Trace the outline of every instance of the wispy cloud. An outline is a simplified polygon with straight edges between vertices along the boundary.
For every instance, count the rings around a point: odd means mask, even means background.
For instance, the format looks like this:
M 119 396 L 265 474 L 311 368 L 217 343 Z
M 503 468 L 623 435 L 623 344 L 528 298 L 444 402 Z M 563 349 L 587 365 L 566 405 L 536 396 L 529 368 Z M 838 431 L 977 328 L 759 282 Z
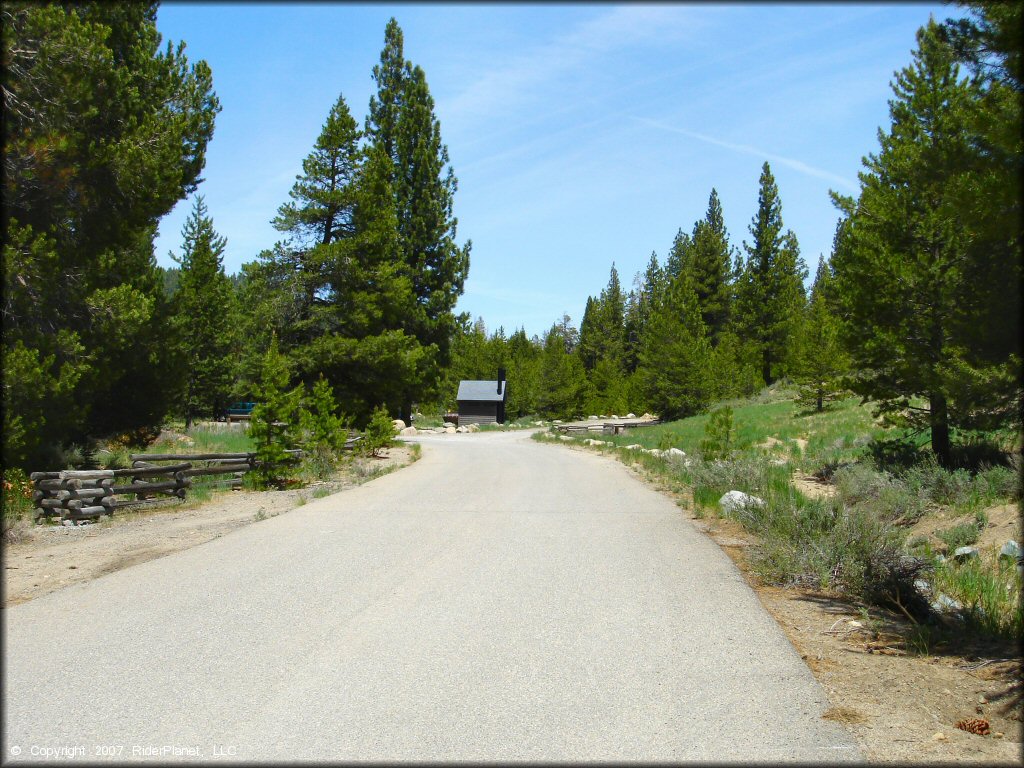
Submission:
M 518 105 L 544 88 L 585 67 L 588 63 L 617 51 L 643 45 L 667 45 L 693 32 L 701 26 L 698 9 L 660 6 L 620 6 L 580 24 L 562 36 L 513 56 L 497 66 L 484 70 L 463 91 L 439 104 L 439 110 L 452 119 L 487 117 L 493 118 L 497 114 L 518 111 Z
M 784 166 L 803 174 L 832 182 L 855 191 L 859 187 L 855 181 L 812 166 L 800 160 L 783 156 L 746 144 L 740 144 L 729 142 L 646 118 L 633 116 L 633 120 L 662 130 L 679 134 L 716 146 L 739 153 L 755 156 L 776 164 Z

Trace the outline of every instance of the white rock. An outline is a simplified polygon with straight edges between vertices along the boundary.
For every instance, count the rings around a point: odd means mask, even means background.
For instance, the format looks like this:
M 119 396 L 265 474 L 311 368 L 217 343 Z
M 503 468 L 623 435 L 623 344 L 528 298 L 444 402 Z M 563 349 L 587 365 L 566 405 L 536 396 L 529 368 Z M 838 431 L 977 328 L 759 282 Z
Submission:
M 467 432 L 474 433 L 480 431 L 480 426 L 477 424 L 471 424 L 466 427 Z
M 625 418 L 627 418 L 631 419 L 636 418 L 635 414 L 631 412 L 632 413 L 628 413 Z
M 939 613 L 946 612 L 961 611 L 963 606 L 957 601 L 944 594 L 940 593 L 935 600 L 930 605 L 932 609 Z
M 613 420 L 617 420 L 619 418 L 616 414 L 612 414 L 610 418 Z
M 468 428 L 465 426 L 458 426 L 455 431 L 459 434 L 463 434 L 468 432 Z
M 765 504 L 764 500 L 747 494 L 737 490 L 731 490 L 723 495 L 719 501 L 721 508 L 727 513 L 733 512 L 750 508 L 763 508 Z
M 599 417 L 595 415 L 592 415 L 588 416 L 589 421 L 590 420 L 597 420 L 598 418 Z
M 556 419 L 551 423 L 556 424 L 562 424 L 563 422 L 563 421 L 559 419 Z
M 643 446 L 639 444 L 633 444 L 625 446 L 625 449 L 630 450 L 643 450 Z
M 930 595 L 932 591 L 930 583 L 922 579 L 917 579 L 914 581 L 914 585 L 918 592 L 924 595 Z
M 408 426 L 402 419 L 394 419 L 393 424 L 396 430 L 400 431 L 404 429 Z
M 965 546 L 956 549 L 953 554 L 953 558 L 958 562 L 964 562 L 970 559 L 975 559 L 979 557 L 979 551 L 977 547 L 969 546 Z
M 659 449 L 648 449 L 644 452 L 656 456 L 662 456 L 664 452 Z
M 444 433 L 447 434 L 456 434 L 456 428 L 453 426 L 449 426 L 444 428 Z
M 1022 552 L 1020 544 L 1014 540 L 1008 540 L 1001 548 L 999 554 L 1000 559 L 1006 558 L 1015 560 L 1019 560 L 1022 556 Z
M 417 427 L 410 426 L 400 430 L 400 435 L 416 435 L 418 432 Z
M 444 422 L 443 423 L 443 428 L 454 427 L 455 427 L 455 424 L 451 422 L 446 421 Z
M 671 447 L 664 452 L 668 457 L 675 457 L 682 458 L 686 456 L 685 452 L 675 447 Z
M 570 441 L 570 443 L 573 439 L 572 437 L 565 435 L 561 435 L 557 438 L 562 441 Z

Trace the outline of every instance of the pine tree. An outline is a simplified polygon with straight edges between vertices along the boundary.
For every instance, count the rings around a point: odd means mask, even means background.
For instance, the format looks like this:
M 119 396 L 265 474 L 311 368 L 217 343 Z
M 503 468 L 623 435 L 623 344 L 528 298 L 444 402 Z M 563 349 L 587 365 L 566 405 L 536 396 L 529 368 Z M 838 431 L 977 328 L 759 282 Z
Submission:
M 24 463 L 42 462 L 63 441 L 85 442 L 109 434 L 150 432 L 158 428 L 178 389 L 168 308 L 151 248 L 158 220 L 197 187 L 218 106 L 206 62 L 189 63 L 183 45 L 162 47 L 156 24 L 157 3 L 7 3 L 0 11 L 3 29 L 3 204 L 0 216 L 4 246 L 3 326 L 5 354 L 19 358 L 18 370 L 37 378 L 17 382 L 5 374 L 4 412 L 49 414 L 45 432 L 25 431 L 23 444 L 5 449 L 5 456 L 22 455 Z M 56 385 L 36 386 L 43 378 L 60 382 Z
M 688 271 L 684 269 L 671 283 L 662 299 L 653 311 L 645 334 L 637 373 L 645 398 L 645 404 L 666 420 L 678 419 L 696 414 L 707 406 L 713 393 L 713 382 L 711 374 L 711 349 L 700 313 L 694 286 Z
M 800 257 L 796 237 L 791 231 L 783 232 L 779 193 L 769 165 L 766 161 L 761 172 L 758 210 L 749 226 L 753 244 L 743 243 L 748 255 L 737 289 L 738 324 L 742 334 L 757 341 L 761 356 L 762 377 L 768 385 L 781 375 L 794 328 L 794 322 L 805 300 L 803 285 L 807 270 Z
M 931 430 L 931 447 L 940 463 L 950 464 L 952 428 L 987 428 L 1020 419 L 1020 358 L 1003 343 L 993 347 L 978 342 L 988 329 L 998 336 L 1006 316 L 995 322 L 990 291 L 993 256 L 1020 272 L 1004 255 L 1015 250 L 1006 242 L 997 252 L 981 251 L 970 212 L 987 203 L 988 188 L 976 184 L 979 158 L 971 117 L 985 100 L 980 82 L 961 77 L 955 55 L 938 25 L 933 20 L 919 31 L 912 64 L 896 74 L 890 106 L 890 131 L 879 131 L 880 151 L 865 158 L 859 200 L 834 197 L 848 216 L 833 262 L 843 319 L 842 336 L 860 374 L 850 382 L 854 391 L 876 402 L 878 412 L 897 423 Z
M 578 355 L 574 354 L 578 337 L 568 315 L 564 315 L 561 321 L 554 324 L 545 336 L 540 363 L 540 378 L 537 402 L 540 414 L 549 418 L 573 418 L 581 415 L 588 395 L 588 385 L 584 369 Z
M 822 257 L 819 262 L 811 294 L 795 344 L 794 378 L 800 386 L 798 402 L 819 412 L 823 410 L 826 403 L 839 397 L 843 389 L 841 378 L 848 370 L 848 359 L 839 340 L 840 323 L 830 307 L 833 281 L 830 266 Z
M 286 466 L 289 460 L 287 451 L 297 448 L 299 443 L 302 400 L 302 385 L 289 389 L 290 376 L 287 358 L 280 354 L 275 335 L 263 359 L 260 375 L 255 391 L 257 402 L 250 416 L 249 434 L 255 446 L 257 466 L 253 473 L 253 478 L 258 487 L 280 486 L 286 483 Z
M 714 344 L 724 331 L 728 321 L 730 305 L 730 281 L 732 265 L 731 252 L 721 207 L 716 190 L 712 189 L 705 218 L 695 223 L 689 251 L 689 267 L 691 269 L 702 317 Z
M 679 229 L 674 239 L 668 255 L 664 269 L 664 276 L 666 284 L 676 278 L 690 264 L 692 242 L 691 237 Z
M 235 324 L 236 314 L 234 291 L 224 272 L 222 259 L 227 240 L 216 233 L 202 196 L 197 194 L 192 212 L 182 230 L 183 244 L 181 258 L 172 256 L 180 265 L 179 285 L 173 300 L 174 322 L 186 372 L 182 403 L 186 429 L 190 426 L 194 417 L 202 413 L 214 415 L 226 406 L 234 375 Z
M 459 248 L 455 243 L 457 220 L 453 215 L 453 200 L 458 183 L 449 164 L 448 150 L 441 140 L 440 127 L 423 70 L 404 59 L 402 31 L 392 17 L 385 30 L 385 43 L 380 62 L 372 71 L 378 92 L 371 99 L 366 124 L 366 136 L 391 162 L 391 183 L 401 257 L 420 311 L 403 326 L 423 345 L 435 345 L 437 365 L 446 365 L 449 357 L 449 344 L 455 325 L 454 306 L 462 291 L 469 267 L 470 242 Z M 439 381 L 440 371 L 427 371 L 423 386 Z M 407 418 L 412 396 L 408 395 L 401 409 L 403 418 Z

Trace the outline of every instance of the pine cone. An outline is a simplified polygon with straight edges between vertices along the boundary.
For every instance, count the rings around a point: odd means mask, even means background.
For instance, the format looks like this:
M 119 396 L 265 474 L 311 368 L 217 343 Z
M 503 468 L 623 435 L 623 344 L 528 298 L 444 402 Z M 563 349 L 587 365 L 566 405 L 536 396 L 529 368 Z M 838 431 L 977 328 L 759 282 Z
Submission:
M 978 735 L 984 736 L 990 734 L 990 726 L 987 720 L 973 717 L 969 717 L 960 720 L 955 725 L 956 728 Z

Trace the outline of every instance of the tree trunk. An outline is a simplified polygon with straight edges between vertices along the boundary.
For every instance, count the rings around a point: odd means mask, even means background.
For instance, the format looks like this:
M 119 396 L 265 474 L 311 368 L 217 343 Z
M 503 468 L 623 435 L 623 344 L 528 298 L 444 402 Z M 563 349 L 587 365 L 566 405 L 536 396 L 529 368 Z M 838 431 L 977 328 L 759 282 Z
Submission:
M 948 418 L 948 411 L 946 398 L 940 394 L 931 394 L 930 402 L 931 447 L 939 464 L 944 467 L 948 467 L 950 460 L 950 440 Z
M 400 407 L 400 413 L 399 418 L 408 426 L 412 424 L 412 410 L 410 401 L 404 401 Z

